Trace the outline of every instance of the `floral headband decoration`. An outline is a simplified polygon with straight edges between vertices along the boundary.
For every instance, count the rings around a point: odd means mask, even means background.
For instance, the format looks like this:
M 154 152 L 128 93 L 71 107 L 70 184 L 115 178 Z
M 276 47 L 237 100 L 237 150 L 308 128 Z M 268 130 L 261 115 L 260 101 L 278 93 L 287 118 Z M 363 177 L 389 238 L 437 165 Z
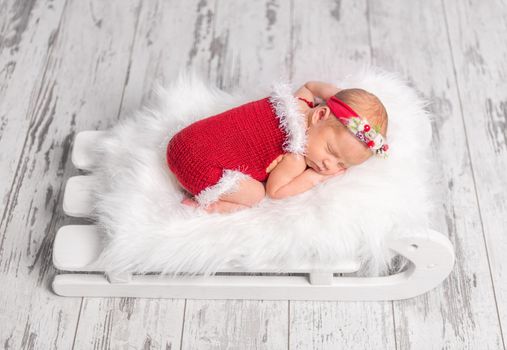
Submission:
M 343 124 L 362 142 L 366 144 L 368 148 L 370 148 L 375 155 L 385 158 L 388 156 L 387 151 L 389 147 L 382 135 L 380 133 L 380 129 L 377 125 L 372 127 L 366 119 L 361 117 L 348 105 L 334 96 L 333 96 L 326 101 L 326 102 L 332 112 L 336 117 Z

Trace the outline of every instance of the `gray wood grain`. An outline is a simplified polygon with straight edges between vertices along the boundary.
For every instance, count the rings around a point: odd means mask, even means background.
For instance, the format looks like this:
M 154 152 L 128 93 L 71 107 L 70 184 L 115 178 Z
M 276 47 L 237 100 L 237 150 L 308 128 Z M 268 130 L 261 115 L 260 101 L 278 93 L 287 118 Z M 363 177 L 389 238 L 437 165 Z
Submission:
M 137 8 L 128 3 L 68 1 L 62 15 L 55 18 L 54 9 L 55 4 L 43 5 L 33 19 L 47 26 L 59 26 L 58 31 L 38 42 L 40 54 L 48 56 L 36 86 L 27 100 L 20 102 L 29 106 L 21 151 L 18 155 L 17 171 L 13 174 L 10 194 L 0 232 L 3 239 L 3 250 L 0 258 L 2 291 L 0 305 L 2 305 L 1 339 L 5 348 L 20 349 L 71 349 L 74 340 L 81 302 L 79 298 L 60 298 L 51 292 L 50 283 L 54 270 L 51 259 L 51 249 L 55 232 L 64 219 L 60 204 L 65 180 L 73 170 L 69 162 L 69 151 L 76 130 L 93 128 L 100 124 L 102 118 L 117 115 L 128 62 L 125 58 L 130 51 Z M 37 78 L 37 75 L 27 69 L 21 81 Z M 28 32 L 23 34 L 20 43 L 38 35 Z M 64 3 L 58 5 L 60 13 Z M 47 23 L 46 18 L 57 23 Z
M 166 300 L 152 299 L 118 298 L 103 299 L 99 298 L 84 298 L 79 321 L 75 337 L 75 349 L 177 349 L 180 345 L 184 307 L 184 300 Z
M 504 348 L 507 322 L 507 257 L 504 253 L 507 249 L 507 237 L 504 230 L 507 225 L 507 178 L 504 174 L 507 170 L 507 86 L 506 82 L 507 72 L 507 47 L 506 43 L 507 21 L 507 3 L 500 1 L 470 1 L 463 3 L 442 3 L 446 16 L 449 35 L 449 44 L 455 69 L 453 78 L 459 95 L 460 111 L 465 124 L 465 131 L 468 141 L 467 147 L 470 154 L 476 193 L 482 224 L 481 229 L 488 255 L 487 259 L 491 272 L 492 293 L 487 296 L 496 299 L 501 324 Z
M 34 192 L 34 182 L 26 177 L 33 166 L 27 159 L 39 146 L 34 136 L 50 122 L 43 124 L 42 120 L 51 120 L 50 111 L 40 102 L 41 81 L 48 66 L 48 57 L 52 52 L 65 2 L 57 4 L 41 1 L 37 3 L 27 2 L 5 1 L 0 6 L 0 194 L 2 198 L 0 230 L 0 341 L 5 349 L 32 349 L 38 347 L 69 348 L 72 343 L 76 315 L 65 314 L 66 307 L 71 309 L 75 303 L 72 299 L 60 304 L 47 302 L 55 297 L 47 288 L 47 283 L 43 276 L 51 264 L 40 264 L 51 243 L 43 233 L 51 229 L 46 220 L 46 228 L 40 225 L 40 217 L 53 209 L 55 202 L 50 193 L 41 188 L 38 194 Z M 42 151 L 38 156 L 40 162 L 46 162 Z M 23 194 L 29 193 L 31 198 L 27 198 Z
M 391 302 L 327 302 L 291 301 L 290 318 L 290 349 L 395 349 L 394 328 Z
M 131 112 L 137 109 L 144 104 L 152 101 L 152 87 L 158 83 L 164 85 L 176 77 L 179 71 L 188 67 L 194 68 L 206 78 L 208 74 L 208 65 L 215 9 L 215 1 L 192 0 L 183 2 L 179 1 L 152 1 L 142 4 L 135 40 L 131 56 L 131 65 L 125 87 L 120 118 L 127 118 Z
M 477 348 L 498 349 L 503 347 L 497 315 L 481 224 L 481 219 L 477 206 L 473 174 L 462 117 L 462 111 L 454 77 L 452 57 L 445 23 L 446 18 L 440 1 L 429 1 L 405 6 L 403 1 L 388 2 L 369 2 L 369 9 L 374 63 L 390 70 L 401 72 L 430 102 L 429 108 L 435 116 L 433 127 L 433 138 L 435 165 L 441 168 L 442 178 L 434 184 L 437 209 L 434 215 L 434 228 L 441 232 L 447 233 L 455 248 L 457 262 L 449 278 L 439 287 L 422 296 L 411 300 L 394 302 L 397 347 L 403 349 L 431 349 L 452 348 L 458 344 L 460 348 Z M 418 31 L 401 30 L 410 26 Z
M 252 87 L 269 87 L 273 81 L 277 81 L 289 65 L 292 53 L 291 46 L 291 27 L 290 16 L 292 7 L 290 2 L 260 1 L 253 3 L 243 0 L 230 2 L 224 1 L 218 2 L 216 20 L 213 27 L 213 38 L 210 44 L 209 71 L 210 80 L 214 81 L 216 85 L 226 90 L 243 89 L 252 89 Z
M 24 3 L 13 0 L 2 3 L 0 10 L 0 151 L 0 195 L 2 199 L 2 205 L 0 213 L 0 255 L 2 255 L 6 238 L 4 232 L 8 221 L 12 219 L 13 209 L 17 202 L 18 185 L 15 178 L 23 178 L 28 169 L 27 163 L 23 163 L 24 153 L 28 147 L 38 147 L 38 143 L 32 138 L 35 132 L 46 125 L 36 122 L 33 117 L 36 114 L 50 115 L 48 106 L 37 104 L 41 92 L 40 88 L 43 77 L 48 64 L 48 56 L 53 49 L 54 42 L 58 29 L 64 3 L 60 3 L 55 6 L 47 2 L 41 1 L 36 4 L 29 2 Z M 8 264 L 12 261 L 4 256 L 3 263 Z
M 210 349 L 288 349 L 288 325 L 287 321 L 288 309 L 288 301 L 225 300 L 188 300 L 185 314 L 184 331 L 182 342 L 182 349 L 195 349 L 199 350 Z
M 156 349 L 257 349 L 281 349 L 390 348 L 411 349 L 446 348 L 505 349 L 503 338 L 506 319 L 505 249 L 506 203 L 507 94 L 506 2 L 495 1 L 441 2 L 434 0 L 424 2 L 322 1 L 228 1 L 222 0 L 162 1 L 28 1 L 0 0 L 0 195 L 2 199 L 0 233 L 0 343 L 7 349 L 114 349 L 133 348 Z M 373 63 L 403 74 L 431 103 L 429 107 L 436 116 L 433 137 L 435 162 L 442 168 L 442 177 L 433 183 L 439 199 L 433 218 L 435 228 L 448 234 L 457 252 L 457 263 L 449 279 L 428 294 L 406 301 L 371 303 L 284 301 L 228 301 L 60 298 L 51 292 L 49 282 L 55 271 L 51 264 L 51 246 L 58 227 L 73 220 L 63 216 L 60 206 L 65 179 L 76 173 L 69 161 L 73 137 L 80 130 L 108 128 L 152 99 L 151 89 L 155 82 L 169 82 L 183 66 L 199 70 L 212 82 L 227 90 L 250 86 L 265 86 L 285 73 L 296 83 L 311 79 L 326 79 L 319 67 L 336 63 L 323 59 L 332 55 L 342 65 L 335 67 L 341 74 L 361 63 Z

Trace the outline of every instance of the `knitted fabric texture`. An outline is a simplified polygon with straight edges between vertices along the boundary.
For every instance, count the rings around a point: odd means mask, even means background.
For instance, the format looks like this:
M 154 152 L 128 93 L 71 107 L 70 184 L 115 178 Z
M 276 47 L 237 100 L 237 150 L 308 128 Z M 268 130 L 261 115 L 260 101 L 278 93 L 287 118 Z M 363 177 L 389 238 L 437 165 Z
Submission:
M 283 145 L 287 138 L 287 134 L 282 129 L 274 107 L 270 102 L 271 98 L 267 97 L 256 101 L 250 102 L 208 118 L 197 121 L 175 134 L 168 144 L 166 153 L 168 166 L 183 187 L 189 192 L 194 195 L 201 205 L 205 205 L 216 199 L 221 194 L 234 192 L 238 181 L 247 176 L 240 176 L 244 174 L 258 181 L 265 181 L 268 176 L 266 169 L 275 158 L 284 153 Z M 203 191 L 207 194 L 213 193 L 211 200 L 198 195 Z M 220 189 L 214 192 L 211 187 L 219 184 Z M 227 181 L 232 177 L 233 181 Z

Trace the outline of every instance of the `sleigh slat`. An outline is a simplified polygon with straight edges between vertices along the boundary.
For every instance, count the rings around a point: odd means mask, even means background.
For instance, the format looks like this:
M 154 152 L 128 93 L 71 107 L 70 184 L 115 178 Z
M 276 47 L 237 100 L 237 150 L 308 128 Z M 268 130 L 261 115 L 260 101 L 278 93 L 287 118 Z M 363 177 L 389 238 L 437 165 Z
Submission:
M 104 131 L 98 131 L 83 131 L 78 133 L 75 138 L 73 148 L 71 159 L 75 167 L 82 170 L 91 170 L 93 167 L 95 162 L 92 150 L 92 147 L 98 143 L 100 138 L 104 136 L 107 133 Z
M 75 176 L 68 179 L 65 189 L 63 204 L 63 210 L 67 215 L 77 217 L 90 217 L 92 210 L 92 190 L 95 185 L 96 187 L 96 178 L 91 175 L 87 176 Z

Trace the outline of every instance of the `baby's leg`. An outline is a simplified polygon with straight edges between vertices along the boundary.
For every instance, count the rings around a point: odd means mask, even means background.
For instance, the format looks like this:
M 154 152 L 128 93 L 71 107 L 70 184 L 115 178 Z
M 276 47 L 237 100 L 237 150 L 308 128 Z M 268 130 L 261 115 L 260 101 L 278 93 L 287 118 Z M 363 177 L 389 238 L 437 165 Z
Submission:
M 245 209 L 254 205 L 261 201 L 265 196 L 265 188 L 263 183 L 251 178 L 247 178 L 240 181 L 238 185 L 238 190 L 232 193 L 220 196 L 219 200 L 209 205 L 205 210 L 210 213 L 214 212 L 223 213 L 231 212 L 243 209 Z M 195 207 L 200 206 L 195 200 L 188 198 L 182 200 L 183 204 Z
M 265 188 L 263 183 L 251 178 L 245 178 L 238 183 L 238 190 L 232 193 L 220 196 L 219 200 L 209 205 L 205 210 L 210 213 L 214 212 L 223 213 L 231 212 L 242 209 L 245 209 L 261 201 L 265 196 Z M 182 201 L 183 204 L 195 207 L 199 206 L 197 202 L 191 199 L 187 198 Z
M 263 183 L 249 177 L 241 180 L 239 183 L 238 188 L 235 192 L 220 196 L 220 200 L 232 203 L 239 204 L 249 207 L 254 205 L 261 201 L 265 196 L 265 188 Z
M 220 200 L 217 201 L 209 205 L 205 210 L 209 213 L 228 213 L 244 209 L 249 208 L 248 206 L 236 203 L 229 202 Z
M 218 201 L 210 205 L 206 210 L 208 212 L 213 213 L 211 212 L 225 213 L 245 209 L 254 205 L 261 201 L 265 196 L 265 188 L 263 183 L 251 178 L 247 178 L 240 181 L 238 185 L 238 190 L 230 194 L 222 195 Z

